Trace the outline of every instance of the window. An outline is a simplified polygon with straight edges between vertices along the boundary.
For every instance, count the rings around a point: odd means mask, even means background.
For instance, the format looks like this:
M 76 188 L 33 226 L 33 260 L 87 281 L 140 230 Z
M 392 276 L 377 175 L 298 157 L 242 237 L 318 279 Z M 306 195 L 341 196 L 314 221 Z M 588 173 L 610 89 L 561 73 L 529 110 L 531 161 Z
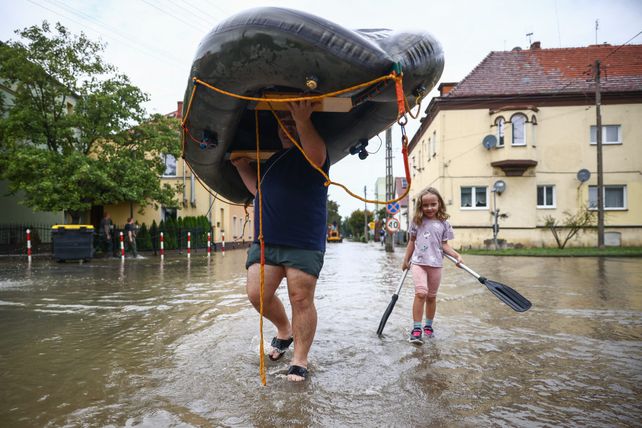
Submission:
M 555 187 L 552 185 L 542 185 L 537 187 L 537 208 L 555 208 L 556 204 L 555 199 Z
M 516 114 L 511 118 L 512 130 L 512 146 L 522 146 L 526 145 L 525 128 L 525 124 L 527 120 L 525 116 L 521 114 Z
M 626 185 L 609 185 L 603 187 L 603 192 L 604 210 L 618 210 L 627 209 L 627 202 Z M 597 186 L 589 186 L 589 209 L 598 209 L 597 198 Z
M 166 221 L 170 219 L 176 220 L 177 218 L 177 209 L 175 208 L 161 207 L 161 216 L 160 216 L 162 221 Z
M 432 142 L 432 138 L 430 136 L 428 139 L 428 161 L 430 161 L 432 157 L 430 154 L 433 150 Z
M 502 117 L 498 117 L 495 122 L 495 124 L 497 127 L 497 146 L 500 147 L 504 147 L 504 139 L 505 123 L 505 119 Z
M 606 125 L 602 127 L 602 144 L 621 144 L 621 138 L 620 125 Z M 590 131 L 590 145 L 597 145 L 597 126 L 591 126 Z
M 487 186 L 468 186 L 466 187 L 461 187 L 461 208 L 487 208 Z
M 163 176 L 176 176 L 176 157 L 170 154 L 164 154 L 163 158 L 165 165 L 165 170 L 163 174 Z
M 233 238 L 237 238 L 238 234 L 237 217 L 235 216 L 233 216 L 232 223 L 232 228 Z
M 436 131 L 433 131 L 432 144 L 432 157 L 436 156 L 437 152 L 436 151 L 437 140 L 436 135 Z

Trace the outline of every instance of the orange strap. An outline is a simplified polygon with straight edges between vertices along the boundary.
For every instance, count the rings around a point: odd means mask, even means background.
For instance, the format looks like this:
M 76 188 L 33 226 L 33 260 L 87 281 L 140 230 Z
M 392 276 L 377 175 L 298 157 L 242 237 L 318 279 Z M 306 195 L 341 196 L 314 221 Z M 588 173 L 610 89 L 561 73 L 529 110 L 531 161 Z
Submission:
M 255 111 L 256 152 L 257 160 L 257 188 L 259 211 L 259 234 L 258 238 L 260 243 L 260 302 L 259 306 L 260 320 L 259 324 L 260 330 L 260 371 L 261 381 L 264 386 L 266 385 L 266 371 L 264 357 L 263 313 L 264 305 L 265 260 L 265 250 L 263 234 L 262 213 L 262 205 L 261 175 L 260 148 L 259 127 L 258 110 Z

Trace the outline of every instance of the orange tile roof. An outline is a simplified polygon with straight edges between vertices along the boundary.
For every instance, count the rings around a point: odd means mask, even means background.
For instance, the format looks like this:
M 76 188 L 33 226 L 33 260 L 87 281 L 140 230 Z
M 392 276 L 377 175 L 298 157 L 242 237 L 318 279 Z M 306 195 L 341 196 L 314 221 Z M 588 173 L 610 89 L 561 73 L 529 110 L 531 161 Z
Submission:
M 593 66 L 598 58 L 601 62 L 601 88 L 603 92 L 642 91 L 642 45 L 611 46 L 606 44 L 577 48 L 535 49 L 491 52 L 476 68 L 449 93 L 444 98 L 477 96 L 575 93 L 594 91 Z

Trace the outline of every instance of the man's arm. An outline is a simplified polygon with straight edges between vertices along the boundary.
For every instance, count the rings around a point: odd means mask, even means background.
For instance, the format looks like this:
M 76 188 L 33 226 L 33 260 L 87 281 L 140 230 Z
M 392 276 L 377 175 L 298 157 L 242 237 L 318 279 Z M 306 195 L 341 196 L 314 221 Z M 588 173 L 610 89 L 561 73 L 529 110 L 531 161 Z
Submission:
M 296 102 L 288 103 L 288 107 L 295 122 L 300 139 L 301 144 L 306 154 L 310 159 L 314 163 L 321 168 L 326 160 L 327 155 L 325 142 L 318 133 L 311 120 L 311 116 L 314 106 L 313 102 L 307 101 Z
M 257 177 L 256 170 L 252 168 L 247 158 L 238 158 L 230 161 L 236 168 L 243 182 L 252 195 L 256 196 L 257 190 Z

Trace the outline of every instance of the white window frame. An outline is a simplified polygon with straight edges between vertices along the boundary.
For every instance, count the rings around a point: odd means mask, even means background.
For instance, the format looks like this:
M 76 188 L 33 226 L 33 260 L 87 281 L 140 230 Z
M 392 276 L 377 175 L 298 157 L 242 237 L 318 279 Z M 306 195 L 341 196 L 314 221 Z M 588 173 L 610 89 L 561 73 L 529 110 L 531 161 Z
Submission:
M 605 145 L 618 145 L 622 143 L 621 125 L 602 125 L 602 135 L 603 139 L 602 144 Z M 589 135 L 590 145 L 597 145 L 597 125 L 590 125 Z M 607 132 L 607 128 L 616 128 L 617 132 L 617 141 L 612 141 L 606 140 Z M 595 135 L 595 140 L 593 139 L 594 135 Z M 595 129 L 595 134 L 594 133 Z
M 504 117 L 501 116 L 496 118 L 495 123 L 497 127 L 497 147 L 504 147 L 505 145 L 505 125 L 506 121 L 505 121 Z
M 511 117 L 511 145 L 515 147 L 523 147 L 527 145 L 526 126 L 528 122 L 527 116 L 521 113 L 517 113 Z M 521 143 L 517 144 L 515 140 L 515 124 L 514 120 L 519 117 L 520 117 L 524 120 L 523 125 L 522 131 L 523 135 L 523 139 Z
M 537 200 L 537 209 L 556 209 L 556 189 L 555 185 L 537 185 L 537 192 L 536 196 Z M 552 194 L 552 204 L 550 205 L 546 204 L 546 197 L 549 192 L 553 193 Z M 543 200 L 544 204 L 540 205 L 539 202 L 539 189 L 543 189 L 544 194 L 543 195 Z
M 178 165 L 178 161 L 176 157 L 170 154 L 163 154 L 162 157 L 165 167 L 162 177 L 172 177 L 172 178 L 177 176 Z M 167 161 L 170 156 L 174 159 L 174 174 L 167 174 L 168 167 L 167 165 Z
M 488 203 L 489 199 L 488 192 L 488 186 L 460 186 L 460 209 L 465 210 L 487 210 L 489 207 Z M 467 188 L 471 189 L 471 202 L 472 206 L 468 207 L 463 206 L 462 201 L 462 191 Z M 485 206 L 477 206 L 477 196 L 478 190 L 480 190 L 483 189 L 485 196 Z
M 607 211 L 623 211 L 628 209 L 627 185 L 603 185 L 603 201 L 605 205 L 604 210 Z M 608 190 L 622 189 L 623 207 L 612 207 L 606 206 L 606 194 Z M 597 210 L 597 186 L 589 185 L 588 202 L 588 206 L 590 210 Z

